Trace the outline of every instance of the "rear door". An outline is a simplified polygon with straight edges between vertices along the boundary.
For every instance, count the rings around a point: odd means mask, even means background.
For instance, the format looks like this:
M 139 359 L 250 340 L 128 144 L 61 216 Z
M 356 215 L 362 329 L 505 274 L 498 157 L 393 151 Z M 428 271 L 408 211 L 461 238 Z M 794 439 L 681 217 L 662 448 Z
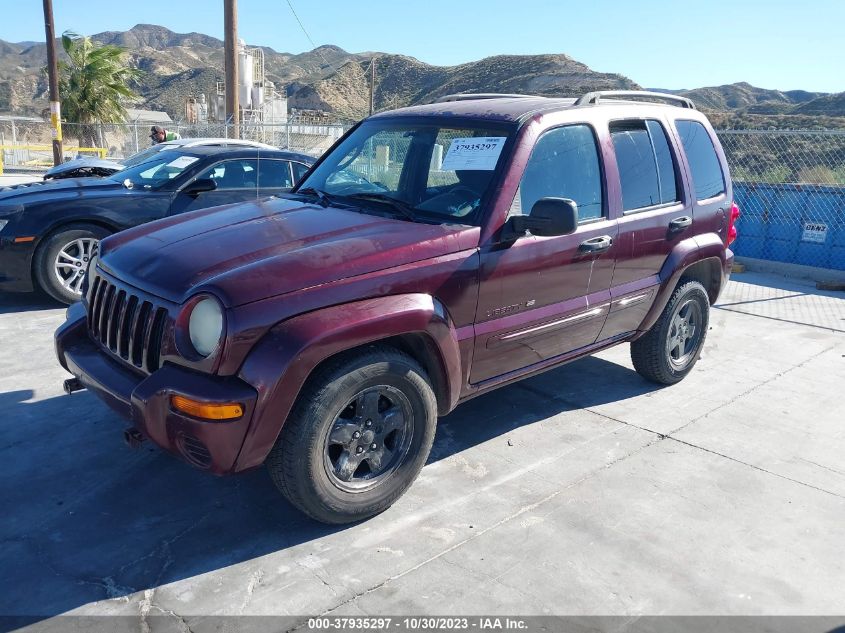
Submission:
M 609 126 L 620 182 L 622 214 L 619 219 L 618 251 L 611 292 L 612 302 L 609 315 L 599 339 L 607 339 L 635 330 L 643 320 L 654 299 L 659 283 L 658 273 L 675 245 L 692 234 L 693 214 L 692 202 L 685 190 L 677 146 L 666 120 L 654 117 L 610 121 Z
M 476 320 L 476 341 L 469 381 L 476 383 L 547 360 L 593 343 L 597 337 L 607 314 L 615 251 L 616 221 L 608 219 L 604 175 L 595 130 L 587 124 L 573 124 L 547 130 L 537 139 L 525 168 L 509 215 L 528 214 L 536 201 L 544 197 L 561 197 L 575 200 L 579 210 L 579 225 L 574 234 L 549 237 L 528 235 L 509 243 L 495 243 L 482 247 L 479 298 Z

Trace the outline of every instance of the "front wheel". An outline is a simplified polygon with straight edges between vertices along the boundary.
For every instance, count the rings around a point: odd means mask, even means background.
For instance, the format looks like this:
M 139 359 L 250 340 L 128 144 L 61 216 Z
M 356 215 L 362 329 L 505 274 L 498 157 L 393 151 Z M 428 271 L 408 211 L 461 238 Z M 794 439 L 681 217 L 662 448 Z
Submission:
M 81 299 L 81 291 L 88 264 L 95 252 L 99 241 L 109 234 L 106 230 L 96 225 L 77 224 L 64 227 L 46 238 L 36 254 L 34 265 L 35 277 L 41 289 L 55 299 L 66 304 L 73 303 Z
M 705 340 L 709 321 L 709 298 L 702 284 L 696 281 L 687 281 L 678 286 L 657 321 L 646 334 L 631 343 L 631 357 L 636 371 L 652 382 L 669 385 L 679 382 L 690 372 L 698 359 Z
M 399 498 L 418 475 L 430 452 L 436 425 L 436 401 L 428 376 L 414 359 L 390 346 L 372 346 L 361 351 L 344 355 L 322 367 L 303 389 L 266 463 L 272 481 L 292 504 L 316 520 L 332 524 L 348 523 L 368 518 L 385 510 Z

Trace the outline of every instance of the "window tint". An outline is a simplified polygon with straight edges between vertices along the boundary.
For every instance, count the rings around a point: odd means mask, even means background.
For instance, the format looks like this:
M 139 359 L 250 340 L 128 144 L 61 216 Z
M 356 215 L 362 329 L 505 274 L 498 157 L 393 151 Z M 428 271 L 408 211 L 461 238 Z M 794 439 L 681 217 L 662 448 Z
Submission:
M 258 186 L 263 189 L 270 188 L 288 188 L 293 186 L 289 165 L 289 161 L 271 160 L 262 159 L 258 161 Z
M 611 123 L 610 129 L 615 151 L 622 189 L 623 210 L 627 211 L 672 202 L 678 200 L 678 190 L 673 160 L 665 131 L 660 123 L 656 121 L 629 120 Z
M 309 167 L 301 163 L 291 162 L 291 166 L 293 170 L 293 175 L 294 181 L 298 183 L 302 178 L 309 168 Z
M 674 165 L 665 130 L 659 122 L 654 120 L 647 120 L 646 124 L 652 143 L 655 155 L 658 172 L 658 182 L 660 190 L 660 203 L 666 203 L 673 202 L 679 199 Z
M 577 203 L 579 220 L 597 219 L 603 215 L 601 171 L 595 138 L 590 128 L 584 125 L 574 125 L 554 129 L 543 134 L 534 147 L 522 177 L 518 191 L 511 209 L 511 214 L 529 214 L 536 201 L 545 197 L 559 197 L 572 199 Z
M 713 197 L 725 192 L 725 185 L 723 173 L 711 139 L 705 127 L 700 122 L 678 120 L 676 124 L 691 171 L 697 200 L 701 200 Z
M 244 189 L 255 189 L 257 185 L 256 160 L 235 160 L 225 161 L 210 168 L 199 177 L 200 179 L 205 178 L 213 179 L 217 184 L 217 190 Z

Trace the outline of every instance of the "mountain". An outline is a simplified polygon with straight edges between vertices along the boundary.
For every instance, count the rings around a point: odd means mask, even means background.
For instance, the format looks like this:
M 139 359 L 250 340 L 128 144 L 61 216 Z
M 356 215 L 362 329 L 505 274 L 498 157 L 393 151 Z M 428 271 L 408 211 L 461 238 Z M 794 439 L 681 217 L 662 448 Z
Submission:
M 324 45 L 302 54 L 291 54 L 264 47 L 266 77 L 287 94 L 290 108 L 325 111 L 340 119 L 354 120 L 366 115 L 369 109 L 369 71 L 371 60 L 376 59 L 375 107 L 379 110 L 426 102 L 446 94 L 461 92 L 509 92 L 559 96 L 576 96 L 595 89 L 636 89 L 640 87 L 624 75 L 598 72 L 563 54 L 531 55 L 502 55 L 454 66 L 434 66 L 408 56 L 376 52 L 350 53 L 336 46 Z M 140 24 L 127 31 L 111 31 L 93 35 L 94 41 L 126 47 L 131 64 L 145 71 L 136 88 L 140 98 L 134 107 L 165 110 L 176 120 L 183 117 L 185 99 L 189 96 L 214 94 L 217 82 L 223 80 L 223 41 L 201 33 L 176 33 L 158 25 Z M 777 127 L 790 117 L 845 117 L 845 94 L 833 95 L 798 90 L 784 91 L 760 89 L 747 83 L 682 90 L 664 90 L 692 98 L 700 109 L 727 114 L 747 121 L 770 117 Z M 47 84 L 43 69 L 46 63 L 46 46 L 41 43 L 0 41 L 0 112 L 39 115 L 47 105 Z
M 737 116 L 747 116 L 762 115 L 775 117 L 812 115 L 810 116 L 845 117 L 845 93 L 831 94 L 798 90 L 783 91 L 758 88 L 746 82 L 732 84 L 702 88 L 663 91 L 691 98 L 699 109 L 706 111 L 728 113 Z M 776 123 L 778 119 L 773 119 L 771 123 Z
M 638 85 L 622 75 L 597 72 L 565 55 L 498 56 L 452 67 L 433 66 L 407 56 L 376 52 L 350 53 L 336 46 L 321 46 L 311 51 L 294 55 L 263 47 L 266 77 L 286 92 L 291 108 L 322 110 L 344 119 L 358 119 L 369 110 L 369 64 L 375 56 L 377 72 L 375 103 L 377 109 L 414 104 L 453 92 L 470 91 L 526 92 L 549 95 L 576 95 L 595 89 L 636 89 Z M 198 33 L 176 33 L 157 25 L 140 24 L 125 32 L 111 31 L 92 36 L 95 41 L 126 47 L 131 63 L 145 72 L 136 89 L 141 96 L 135 107 L 166 110 L 173 118 L 181 118 L 186 96 L 214 93 L 217 81 L 223 80 L 223 41 Z M 19 114 L 40 114 L 46 106 L 46 81 L 43 73 L 46 57 L 46 44 L 0 42 L 0 111 L 13 111 Z

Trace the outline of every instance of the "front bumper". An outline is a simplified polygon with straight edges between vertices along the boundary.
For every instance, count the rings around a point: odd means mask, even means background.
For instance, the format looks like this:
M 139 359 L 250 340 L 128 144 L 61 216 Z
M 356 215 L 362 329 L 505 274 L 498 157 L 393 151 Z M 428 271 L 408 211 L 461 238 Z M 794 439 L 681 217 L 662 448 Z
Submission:
M 114 410 L 132 423 L 143 435 L 165 450 L 200 468 L 219 474 L 234 473 L 237 458 L 254 412 L 257 396 L 257 391 L 239 378 L 211 376 L 167 363 L 149 375 L 132 370 L 101 348 L 88 336 L 86 315 L 82 303 L 77 303 L 68 308 L 68 319 L 55 333 L 56 354 L 61 365 Z M 205 402 L 240 402 L 245 411 L 242 417 L 232 421 L 210 421 L 198 419 L 172 409 L 169 396 L 177 394 Z
M 0 236 L 0 291 L 19 292 L 31 292 L 34 288 L 32 278 L 32 259 L 35 248 L 35 242 L 25 242 L 15 243 L 13 238 Z

